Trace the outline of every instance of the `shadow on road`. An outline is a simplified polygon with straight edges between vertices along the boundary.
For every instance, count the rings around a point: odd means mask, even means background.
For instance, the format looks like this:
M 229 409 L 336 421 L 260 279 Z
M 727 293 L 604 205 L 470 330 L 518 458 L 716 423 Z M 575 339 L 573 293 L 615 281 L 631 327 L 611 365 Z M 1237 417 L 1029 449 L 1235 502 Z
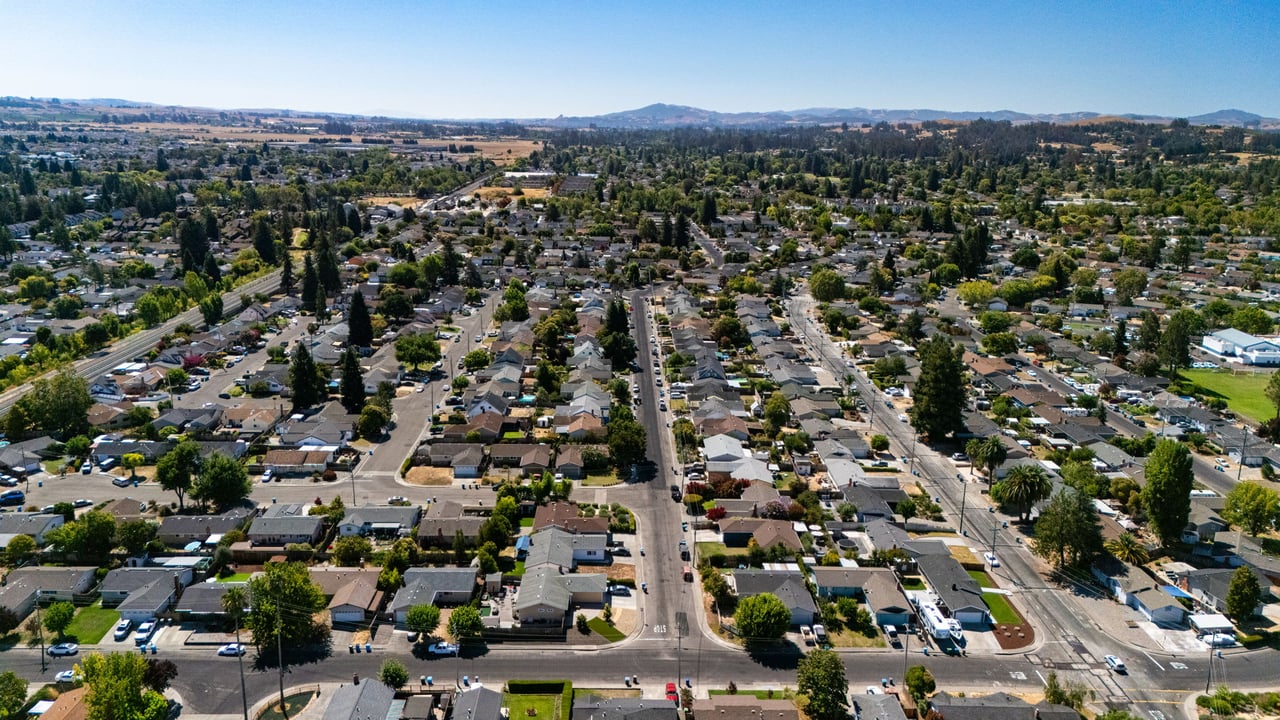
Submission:
M 803 654 L 799 648 L 790 643 L 776 643 L 772 644 L 750 644 L 747 649 L 748 655 L 757 665 L 775 670 L 795 670 Z

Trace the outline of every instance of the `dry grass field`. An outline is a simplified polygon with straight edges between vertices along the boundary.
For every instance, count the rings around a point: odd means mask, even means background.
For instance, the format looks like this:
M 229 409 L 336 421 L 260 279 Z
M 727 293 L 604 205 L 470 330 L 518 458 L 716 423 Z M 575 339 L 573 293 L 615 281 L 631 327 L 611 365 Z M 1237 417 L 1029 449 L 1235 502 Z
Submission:
M 494 186 L 487 186 L 479 189 L 478 193 L 484 201 L 493 201 L 505 196 L 512 197 L 524 197 L 529 200 L 540 199 L 547 197 L 548 191 L 546 188 L 533 188 L 523 189 L 523 196 L 512 196 L 513 188 L 500 187 Z

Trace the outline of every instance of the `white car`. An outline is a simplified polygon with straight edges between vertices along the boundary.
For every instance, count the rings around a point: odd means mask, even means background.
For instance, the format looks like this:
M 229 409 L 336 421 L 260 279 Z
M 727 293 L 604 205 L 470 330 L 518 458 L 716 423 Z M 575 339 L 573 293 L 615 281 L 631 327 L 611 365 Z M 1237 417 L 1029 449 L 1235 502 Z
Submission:
M 428 653 L 435 655 L 458 655 L 459 647 L 457 644 L 445 642 L 438 642 L 428 647 Z
M 82 677 L 74 672 L 74 670 L 59 671 L 55 676 L 55 682 L 62 683 L 73 683 L 82 679 Z
M 1127 669 L 1124 662 L 1121 659 L 1114 655 L 1105 655 L 1104 661 L 1111 669 L 1117 673 L 1126 673 Z
M 1000 563 L 998 559 L 994 553 L 990 552 L 985 552 L 983 555 L 984 559 L 988 564 L 991 568 L 996 568 L 1000 567 Z
M 61 643 L 48 648 L 47 652 L 51 656 L 66 656 L 78 654 L 78 644 L 74 643 Z
M 131 621 L 127 619 L 121 619 L 115 627 L 113 638 L 118 641 L 121 641 L 127 638 L 132 625 Z
M 240 656 L 245 654 L 246 648 L 243 644 L 237 643 L 230 643 L 220 647 L 216 653 L 220 656 Z

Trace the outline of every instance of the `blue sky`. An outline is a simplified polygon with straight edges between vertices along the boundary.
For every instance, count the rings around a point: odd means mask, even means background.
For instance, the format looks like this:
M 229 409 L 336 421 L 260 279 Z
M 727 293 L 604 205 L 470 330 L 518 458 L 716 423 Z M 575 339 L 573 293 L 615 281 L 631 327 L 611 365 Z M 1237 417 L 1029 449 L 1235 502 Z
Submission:
M 0 95 L 113 98 L 226 108 L 272 107 L 439 118 L 530 117 L 601 114 L 662 102 L 726 111 L 843 107 L 1134 113 L 1186 116 L 1232 107 L 1280 118 L 1280 2 L 975 1 L 711 2 L 665 0 L 381 2 L 293 2 L 0 0 L 6 62 L 0 65 Z

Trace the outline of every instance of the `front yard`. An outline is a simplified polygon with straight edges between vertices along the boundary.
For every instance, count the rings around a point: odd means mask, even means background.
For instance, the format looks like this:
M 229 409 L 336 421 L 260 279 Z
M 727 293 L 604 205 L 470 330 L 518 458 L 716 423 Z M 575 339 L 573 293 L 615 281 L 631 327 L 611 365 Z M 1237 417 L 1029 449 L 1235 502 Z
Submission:
M 80 609 L 65 632 L 65 636 L 81 644 L 96 644 L 112 629 L 119 620 L 120 615 L 116 610 L 102 608 L 100 602 Z

